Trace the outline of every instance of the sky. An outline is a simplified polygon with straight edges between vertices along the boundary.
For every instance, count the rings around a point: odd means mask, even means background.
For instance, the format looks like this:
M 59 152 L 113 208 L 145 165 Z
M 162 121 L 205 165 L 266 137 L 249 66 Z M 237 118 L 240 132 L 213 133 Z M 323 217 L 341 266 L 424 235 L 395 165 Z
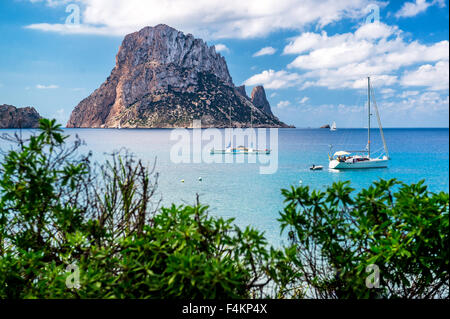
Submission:
M 66 123 L 74 107 L 103 83 L 115 65 L 115 57 L 124 36 L 145 27 L 163 23 L 205 40 L 225 57 L 235 85 L 246 85 L 248 95 L 256 84 L 264 86 L 274 114 L 286 123 L 301 127 L 316 127 L 336 121 L 338 127 L 365 127 L 367 119 L 367 76 L 371 77 L 376 100 L 384 127 L 449 127 L 449 3 L 445 0 L 376 1 L 358 0 L 246 0 L 199 0 L 195 1 L 169 0 L 0 0 L 0 104 L 9 104 L 19 107 L 34 106 L 42 116 L 55 118 L 62 124 Z

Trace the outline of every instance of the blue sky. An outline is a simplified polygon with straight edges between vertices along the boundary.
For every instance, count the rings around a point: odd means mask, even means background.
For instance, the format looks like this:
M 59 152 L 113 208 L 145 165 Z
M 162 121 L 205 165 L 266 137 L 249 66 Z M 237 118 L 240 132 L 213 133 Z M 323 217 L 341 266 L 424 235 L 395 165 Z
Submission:
M 365 125 L 366 77 L 370 75 L 373 80 L 376 98 L 385 127 L 448 127 L 449 105 L 449 24 L 448 1 L 440 0 L 382 1 L 350 0 L 335 1 L 289 0 L 241 1 L 200 0 L 195 2 L 180 0 L 110 0 L 1 0 L 0 5 L 0 104 L 10 104 L 21 107 L 34 106 L 43 116 L 56 118 L 64 124 L 75 106 L 97 88 L 107 77 L 115 64 L 115 56 L 125 34 L 136 31 L 145 26 L 165 23 L 182 31 L 204 39 L 226 58 L 235 85 L 246 84 L 248 95 L 254 85 L 264 85 L 274 113 L 284 122 L 301 127 L 317 127 L 336 120 L 338 127 L 361 127 Z M 76 13 L 79 8 L 80 25 L 76 24 Z

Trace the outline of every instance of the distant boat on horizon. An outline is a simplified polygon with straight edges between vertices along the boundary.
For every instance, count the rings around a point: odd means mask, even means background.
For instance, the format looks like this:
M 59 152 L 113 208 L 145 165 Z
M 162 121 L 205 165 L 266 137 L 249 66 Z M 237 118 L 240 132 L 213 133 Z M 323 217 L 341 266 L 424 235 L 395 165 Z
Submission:
M 337 129 L 336 123 L 334 120 L 330 128 L 330 131 L 336 131 Z

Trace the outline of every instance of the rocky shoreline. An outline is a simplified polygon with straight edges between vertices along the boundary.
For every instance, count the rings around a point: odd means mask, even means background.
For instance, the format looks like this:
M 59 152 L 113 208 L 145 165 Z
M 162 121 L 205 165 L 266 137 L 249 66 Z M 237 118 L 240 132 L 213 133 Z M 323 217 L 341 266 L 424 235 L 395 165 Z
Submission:
M 41 117 L 37 111 L 32 107 L 28 107 L 18 108 L 14 106 L 5 104 L 0 106 L 0 129 L 26 128 L 37 128 L 39 125 L 39 121 Z

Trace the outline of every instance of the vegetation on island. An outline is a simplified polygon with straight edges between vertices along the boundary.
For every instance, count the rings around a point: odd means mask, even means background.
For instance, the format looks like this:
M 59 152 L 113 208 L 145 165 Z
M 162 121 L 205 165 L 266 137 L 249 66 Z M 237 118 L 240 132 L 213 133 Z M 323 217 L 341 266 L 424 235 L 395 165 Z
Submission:
M 71 144 L 54 120 L 41 119 L 38 134 L 25 140 L 18 136 L 5 136 L 9 141 L 16 143 L 17 147 L 3 153 L 0 166 L 0 298 L 294 298 L 449 298 L 449 193 L 430 193 L 423 182 L 407 185 L 395 180 L 380 180 L 356 194 L 348 182 L 336 182 L 324 191 L 310 190 L 307 185 L 282 190 L 286 206 L 279 217 L 281 230 L 289 239 L 289 244 L 282 248 L 269 247 L 262 233 L 252 228 L 238 228 L 231 220 L 208 216 L 208 207 L 197 203 L 192 206 L 159 207 L 157 196 L 158 174 L 128 153 L 113 153 L 103 166 L 93 162 L 90 154 L 82 155 L 78 151 L 82 142 L 77 136 Z

